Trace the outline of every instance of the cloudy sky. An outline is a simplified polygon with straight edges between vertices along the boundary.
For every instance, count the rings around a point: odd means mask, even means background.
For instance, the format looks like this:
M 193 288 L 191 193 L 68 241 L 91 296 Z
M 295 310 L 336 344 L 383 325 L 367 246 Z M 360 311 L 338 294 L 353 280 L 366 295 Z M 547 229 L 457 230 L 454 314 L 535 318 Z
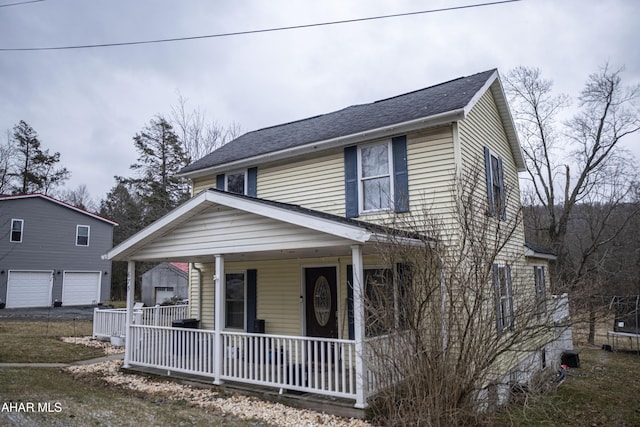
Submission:
M 97 202 L 114 186 L 114 175 L 130 176 L 129 166 L 137 159 L 131 138 L 156 114 L 168 114 L 180 94 L 188 99 L 187 108 L 199 108 L 220 125 L 238 123 L 245 132 L 381 99 L 493 68 L 504 74 L 517 65 L 535 66 L 556 83 L 555 88 L 576 98 L 586 79 L 606 61 L 614 68 L 625 66 L 623 77 L 627 83 L 640 84 L 639 28 L 640 0 L 524 0 L 510 3 L 379 20 L 283 31 L 167 43 L 85 49 L 34 51 L 0 51 L 0 130 L 6 143 L 6 132 L 22 119 L 36 130 L 44 147 L 61 153 L 62 164 L 72 172 L 67 188 L 85 184 Z M 312 1 L 308 0 L 238 0 L 231 2 L 200 0 L 47 0 L 16 6 L 0 7 L 0 49 L 114 43 L 195 36 L 301 25 L 476 4 L 483 0 L 395 0 Z M 628 140 L 627 146 L 640 158 L 639 138 Z M 0 6 L 21 1 L 0 0 Z

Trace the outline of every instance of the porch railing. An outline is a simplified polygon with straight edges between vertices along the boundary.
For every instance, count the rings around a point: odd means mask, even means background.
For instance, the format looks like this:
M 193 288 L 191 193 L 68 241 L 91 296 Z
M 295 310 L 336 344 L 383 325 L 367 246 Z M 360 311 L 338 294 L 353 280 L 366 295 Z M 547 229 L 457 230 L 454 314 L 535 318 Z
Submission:
M 189 313 L 189 305 L 184 305 L 164 306 L 144 307 L 135 311 L 134 312 L 133 320 L 134 324 L 160 326 L 171 326 L 173 320 L 186 318 Z M 109 337 L 115 335 L 124 335 L 126 331 L 126 309 L 94 309 L 93 324 L 93 337 Z
M 284 390 L 292 390 L 353 399 L 356 395 L 356 379 L 355 368 L 356 358 L 354 341 L 346 340 L 243 333 L 237 332 L 222 332 L 222 352 L 215 348 L 214 331 L 209 330 L 131 325 L 130 364 L 156 368 L 172 372 L 180 372 L 214 378 L 215 358 L 222 357 L 221 380 L 268 386 Z

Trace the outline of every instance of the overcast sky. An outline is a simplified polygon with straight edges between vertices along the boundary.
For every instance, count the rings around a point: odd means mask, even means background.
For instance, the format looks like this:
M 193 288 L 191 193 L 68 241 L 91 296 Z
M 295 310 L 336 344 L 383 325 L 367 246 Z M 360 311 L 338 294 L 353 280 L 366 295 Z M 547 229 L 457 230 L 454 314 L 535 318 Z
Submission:
M 0 130 L 6 143 L 6 132 L 22 119 L 36 130 L 44 147 L 61 153 L 61 163 L 73 173 L 66 186 L 69 190 L 85 183 L 94 199 L 99 202 L 114 185 L 113 175 L 131 176 L 129 166 L 137 160 L 132 139 L 156 114 L 168 114 L 181 92 L 188 100 L 187 108 L 200 108 L 221 126 L 237 122 L 245 132 L 381 99 L 493 68 L 504 74 L 517 65 L 539 67 L 555 84 L 555 88 L 576 98 L 588 75 L 607 61 L 614 68 L 625 66 L 623 77 L 627 83 L 640 84 L 640 25 L 640 0 L 524 0 L 512 3 L 388 19 L 266 33 L 167 43 L 87 49 L 17 52 L 0 52 Z M 360 18 L 474 4 L 482 0 L 417 1 L 357 0 L 316 1 L 238 0 L 230 2 L 202 0 L 46 0 L 41 2 L 0 8 L 0 48 L 56 46 L 111 43 L 216 34 Z M 640 139 L 636 136 L 626 144 L 640 158 Z M 0 5 L 21 1 L 0 0 Z

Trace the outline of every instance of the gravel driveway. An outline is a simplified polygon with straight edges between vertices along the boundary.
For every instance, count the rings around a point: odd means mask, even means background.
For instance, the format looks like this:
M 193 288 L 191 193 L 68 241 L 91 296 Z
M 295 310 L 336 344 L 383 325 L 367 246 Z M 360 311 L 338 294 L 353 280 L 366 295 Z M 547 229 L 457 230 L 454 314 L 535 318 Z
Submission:
M 95 306 L 78 306 L 76 307 L 22 308 L 10 308 L 0 309 L 0 320 L 35 321 L 58 321 L 89 320 L 93 320 L 93 313 Z

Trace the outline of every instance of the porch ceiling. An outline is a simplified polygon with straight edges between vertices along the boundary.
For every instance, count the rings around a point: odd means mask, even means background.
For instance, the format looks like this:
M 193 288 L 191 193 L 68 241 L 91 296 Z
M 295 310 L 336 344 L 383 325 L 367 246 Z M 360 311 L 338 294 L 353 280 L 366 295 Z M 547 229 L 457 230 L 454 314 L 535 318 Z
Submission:
M 102 257 L 110 260 L 210 262 L 215 254 L 223 254 L 227 260 L 245 260 L 316 257 L 347 255 L 351 253 L 351 244 L 363 244 L 366 251 L 372 250 L 375 242 L 384 241 L 387 233 L 376 226 L 304 209 L 297 206 L 283 204 L 207 189 L 165 216 L 114 248 Z

